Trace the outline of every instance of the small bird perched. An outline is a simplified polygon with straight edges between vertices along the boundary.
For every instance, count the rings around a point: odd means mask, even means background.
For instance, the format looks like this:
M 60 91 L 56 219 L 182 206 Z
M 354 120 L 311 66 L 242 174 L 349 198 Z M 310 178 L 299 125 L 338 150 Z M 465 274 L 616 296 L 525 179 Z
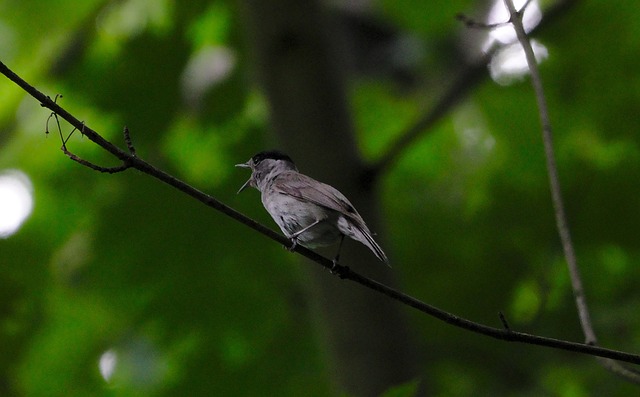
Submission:
M 238 194 L 248 186 L 254 187 L 261 192 L 261 199 L 265 208 L 283 232 L 295 245 L 300 244 L 308 248 L 314 248 L 336 244 L 340 244 L 334 263 L 338 261 L 344 237 L 347 236 L 364 244 L 382 261 L 388 265 L 388 258 L 373 238 L 370 231 L 362 218 L 346 197 L 333 187 L 315 180 L 299 172 L 290 157 L 278 151 L 264 151 L 257 154 L 245 163 L 237 164 L 236 167 L 251 168 L 252 174 L 248 181 L 239 189 Z

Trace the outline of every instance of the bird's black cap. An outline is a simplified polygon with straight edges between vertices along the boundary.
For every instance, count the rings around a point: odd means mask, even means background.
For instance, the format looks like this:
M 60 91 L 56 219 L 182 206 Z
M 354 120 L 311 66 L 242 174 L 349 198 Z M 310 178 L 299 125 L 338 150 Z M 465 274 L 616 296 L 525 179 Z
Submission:
M 256 164 L 266 159 L 280 160 L 284 160 L 289 162 L 294 163 L 292 159 L 287 155 L 279 151 L 275 150 L 270 150 L 268 151 L 263 151 L 257 154 L 252 157 L 253 163 Z

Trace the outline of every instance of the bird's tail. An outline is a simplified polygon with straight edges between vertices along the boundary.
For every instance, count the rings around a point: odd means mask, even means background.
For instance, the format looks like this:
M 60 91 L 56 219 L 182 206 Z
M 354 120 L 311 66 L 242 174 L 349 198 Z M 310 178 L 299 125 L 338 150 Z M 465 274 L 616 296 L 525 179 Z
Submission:
M 355 229 L 360 232 L 361 236 L 358 240 L 368 247 L 376 256 L 380 260 L 390 267 L 388 258 L 382 249 L 379 245 L 373 238 L 368 230 L 364 230 L 357 228 Z

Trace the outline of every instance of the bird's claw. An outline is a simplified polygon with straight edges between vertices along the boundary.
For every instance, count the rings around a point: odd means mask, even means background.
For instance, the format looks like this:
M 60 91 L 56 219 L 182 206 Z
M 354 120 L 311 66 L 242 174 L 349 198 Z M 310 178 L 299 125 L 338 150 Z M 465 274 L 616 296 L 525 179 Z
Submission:
M 337 259 L 339 258 L 334 258 L 332 261 L 332 267 L 330 269 L 330 273 L 335 275 L 337 273 L 336 270 L 339 265 Z
M 297 246 L 298 244 L 297 238 L 291 238 L 292 245 L 287 247 L 286 245 L 285 247 L 288 251 L 293 252 Z
M 335 275 L 336 275 L 342 279 L 346 278 L 349 271 L 350 270 L 348 266 L 339 265 L 335 258 L 332 262 L 333 264 L 331 268 L 328 270 L 330 270 L 330 274 Z

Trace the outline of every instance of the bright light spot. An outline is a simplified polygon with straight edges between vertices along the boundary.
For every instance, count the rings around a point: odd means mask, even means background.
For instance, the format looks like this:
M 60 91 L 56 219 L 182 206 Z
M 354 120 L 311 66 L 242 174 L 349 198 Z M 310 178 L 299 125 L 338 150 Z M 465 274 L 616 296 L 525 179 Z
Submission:
M 195 54 L 189 61 L 182 75 L 182 89 L 185 100 L 192 105 L 196 105 L 208 90 L 228 78 L 232 72 L 237 62 L 235 52 L 228 48 L 220 46 L 210 46 L 202 49 Z
M 483 47 L 485 52 L 496 42 L 503 44 L 509 44 L 515 42 L 517 39 L 515 31 L 511 24 L 504 24 L 502 26 L 492 29 Z M 526 32 L 531 31 L 534 27 L 538 25 L 542 18 L 542 14 L 537 0 L 532 0 L 529 4 L 524 12 L 523 19 L 523 24 Z M 503 0 L 496 0 L 493 6 L 487 16 L 487 24 L 491 25 L 494 24 L 504 23 L 508 21 L 510 16 Z M 514 0 L 514 4 L 517 10 L 518 10 L 525 4 L 526 0 Z
M 165 382 L 168 370 L 167 361 L 160 354 L 156 347 L 145 339 L 133 338 L 103 352 L 98 361 L 98 365 L 101 376 L 110 386 L 139 392 L 147 395 Z
M 467 163 L 476 166 L 482 165 L 494 148 L 496 143 L 495 137 L 491 135 L 481 112 L 472 104 L 467 104 L 459 107 L 461 108 L 454 114 L 454 127 L 464 154 L 464 158 Z
M 507 85 L 522 78 L 529 73 L 526 57 L 518 41 L 512 24 L 508 23 L 510 16 L 503 0 L 495 0 L 492 7 L 487 15 L 487 24 L 491 25 L 498 24 L 499 26 L 490 30 L 482 46 L 482 51 L 486 53 L 495 47 L 499 46 L 492 59 L 489 68 L 493 80 L 502 85 Z M 539 24 L 542 18 L 542 13 L 537 0 L 531 0 L 524 11 L 522 22 L 526 32 L 529 32 Z M 548 51 L 545 46 L 531 39 L 531 44 L 538 64 L 548 57 Z M 514 0 L 515 7 L 519 10 L 524 6 L 527 0 Z
M 33 187 L 31 182 L 27 175 L 18 170 L 6 170 L 0 174 L 0 238 L 6 238 L 12 235 L 16 232 L 31 213 L 33 209 Z
M 127 0 L 116 2 L 110 2 L 98 16 L 96 19 L 96 24 L 99 32 L 108 36 L 115 37 L 133 37 L 140 34 L 149 28 L 162 29 L 167 26 L 170 20 L 170 3 L 166 0 L 162 1 L 154 0 Z
M 497 51 L 490 62 L 489 67 L 490 73 L 493 80 L 502 85 L 507 85 L 521 78 L 529 73 L 529 69 L 524 51 L 520 43 L 515 43 L 504 47 Z M 540 63 L 548 57 L 548 51 L 546 47 L 534 40 L 531 40 L 531 43 L 537 63 Z
M 108 383 L 111 379 L 115 370 L 117 363 L 117 356 L 116 352 L 110 349 L 106 351 L 100 356 L 99 363 L 99 368 L 101 375 Z
M 495 144 L 495 138 L 482 130 L 478 128 L 467 128 L 462 131 L 461 138 L 462 143 L 464 148 L 467 149 L 475 148 L 480 151 L 489 152 L 494 148 Z

